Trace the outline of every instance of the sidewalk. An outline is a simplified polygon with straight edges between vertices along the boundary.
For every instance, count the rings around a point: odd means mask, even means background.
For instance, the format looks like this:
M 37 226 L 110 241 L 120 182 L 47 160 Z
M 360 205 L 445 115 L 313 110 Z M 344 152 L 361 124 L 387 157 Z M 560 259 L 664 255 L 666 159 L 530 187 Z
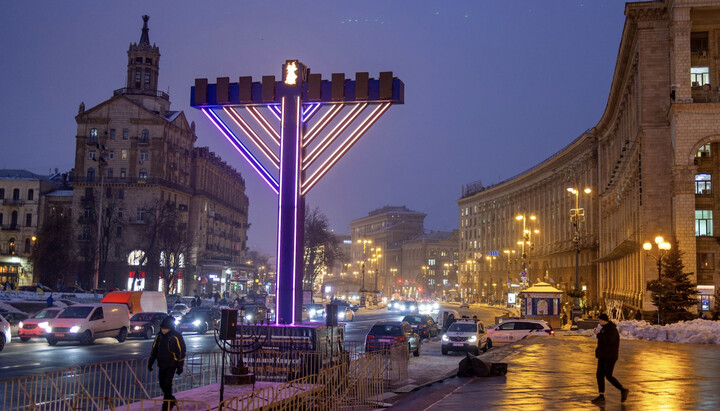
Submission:
M 587 409 L 596 408 L 589 401 L 597 395 L 595 374 L 596 362 L 594 355 L 596 340 L 588 337 L 558 335 L 554 337 L 539 337 L 526 339 L 512 345 L 492 349 L 481 357 L 488 361 L 508 363 L 508 373 L 505 377 L 471 378 L 450 377 L 412 392 L 392 398 L 387 398 L 387 402 L 393 403 L 392 410 L 454 410 L 500 409 L 504 410 Z M 606 382 L 606 409 L 665 409 L 670 410 L 693 409 L 720 409 L 720 350 L 717 345 L 697 345 L 635 340 L 621 340 L 620 357 L 613 374 L 631 391 L 627 401 L 621 405 L 619 391 Z

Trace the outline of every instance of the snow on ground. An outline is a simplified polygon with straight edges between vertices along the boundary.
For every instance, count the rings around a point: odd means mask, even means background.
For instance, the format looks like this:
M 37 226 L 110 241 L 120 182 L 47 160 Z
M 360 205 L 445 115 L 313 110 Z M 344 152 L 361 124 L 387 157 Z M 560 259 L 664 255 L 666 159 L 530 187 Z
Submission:
M 617 326 L 621 336 L 621 338 L 672 342 L 688 344 L 720 344 L 720 321 L 713 321 L 700 319 L 696 319 L 691 321 L 683 321 L 676 323 L 661 326 L 642 321 L 638 321 L 634 320 L 617 322 Z M 581 330 L 573 334 L 583 336 L 594 337 L 593 329 Z

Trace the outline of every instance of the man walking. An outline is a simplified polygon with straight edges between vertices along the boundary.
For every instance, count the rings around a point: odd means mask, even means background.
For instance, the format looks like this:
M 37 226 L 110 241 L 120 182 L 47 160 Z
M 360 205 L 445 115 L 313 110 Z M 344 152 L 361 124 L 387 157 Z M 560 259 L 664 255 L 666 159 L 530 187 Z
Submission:
M 172 394 L 172 382 L 175 373 L 181 375 L 183 370 L 186 348 L 182 335 L 178 332 L 174 330 L 174 317 L 168 316 L 162 322 L 160 326 L 161 330 L 157 335 L 153 344 L 148 362 L 148 370 L 152 371 L 155 360 L 158 362 L 159 374 L 159 384 L 164 394 L 162 410 L 166 411 L 175 405 L 176 398 Z
M 591 403 L 600 405 L 605 403 L 604 390 L 605 392 L 605 379 L 621 391 L 621 402 L 624 402 L 628 396 L 629 390 L 623 387 L 617 379 L 612 375 L 614 367 L 619 355 L 619 344 L 620 342 L 619 333 L 615 324 L 610 321 L 607 314 L 603 313 L 598 316 L 600 325 L 594 331 L 597 336 L 598 343 L 596 350 L 596 357 L 598 361 L 596 374 L 599 393 L 598 397 L 594 398 Z

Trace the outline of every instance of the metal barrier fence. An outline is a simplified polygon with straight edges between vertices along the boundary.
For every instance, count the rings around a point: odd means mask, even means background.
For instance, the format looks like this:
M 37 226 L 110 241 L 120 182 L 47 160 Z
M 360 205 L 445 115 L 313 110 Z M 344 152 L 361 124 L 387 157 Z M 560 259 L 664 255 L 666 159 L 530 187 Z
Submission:
M 255 374 L 258 381 L 288 383 L 280 385 L 286 394 L 297 388 L 298 381 L 330 388 L 319 393 L 314 389 L 303 388 L 294 395 L 303 398 L 328 397 L 334 401 L 316 401 L 315 407 L 323 408 L 331 404 L 347 404 L 352 408 L 374 401 L 381 396 L 384 389 L 404 384 L 407 379 L 407 368 L 409 356 L 407 345 L 399 344 L 388 349 L 367 353 L 353 353 L 346 351 L 331 354 L 316 352 L 287 352 L 257 351 L 243 356 L 243 362 Z M 0 381 L 0 409 L 9 411 L 26 410 L 104 409 L 102 404 L 108 401 L 116 408 L 126 406 L 139 399 L 150 399 L 162 395 L 157 379 L 157 371 L 147 371 L 147 359 L 132 359 L 73 367 L 16 379 Z M 220 352 L 195 353 L 187 358 L 185 372 L 174 380 L 173 386 L 175 393 L 220 382 L 222 357 L 226 355 L 226 373 L 236 359 Z
M 77 401 L 73 403 L 71 408 L 66 408 L 66 410 L 79 411 L 91 411 L 106 410 L 110 411 L 133 410 L 161 410 L 165 401 L 161 399 L 123 399 L 111 397 L 78 397 Z M 190 400 L 181 400 L 179 399 L 173 402 L 175 407 L 173 410 L 180 411 L 210 411 L 215 409 L 205 402 Z M 169 410 L 169 400 L 168 402 L 167 406 Z
M 260 410 L 264 411 L 285 410 L 296 410 L 315 409 L 315 404 L 320 402 L 321 395 L 323 391 L 323 386 L 318 383 L 317 375 L 311 375 L 302 378 L 287 382 L 281 384 L 260 389 L 238 396 L 225 400 L 219 404 L 218 410 L 239 411 Z

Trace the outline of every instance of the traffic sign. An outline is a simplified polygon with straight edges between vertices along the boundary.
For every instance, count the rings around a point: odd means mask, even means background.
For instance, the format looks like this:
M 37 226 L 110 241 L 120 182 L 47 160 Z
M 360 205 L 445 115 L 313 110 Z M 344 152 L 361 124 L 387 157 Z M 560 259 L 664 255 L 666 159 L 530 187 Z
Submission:
M 495 251 L 497 250 L 493 251 L 489 251 L 488 254 L 490 256 L 499 256 L 499 251 Z
M 522 276 L 520 277 L 526 278 L 527 276 L 527 271 L 523 269 L 520 274 Z

